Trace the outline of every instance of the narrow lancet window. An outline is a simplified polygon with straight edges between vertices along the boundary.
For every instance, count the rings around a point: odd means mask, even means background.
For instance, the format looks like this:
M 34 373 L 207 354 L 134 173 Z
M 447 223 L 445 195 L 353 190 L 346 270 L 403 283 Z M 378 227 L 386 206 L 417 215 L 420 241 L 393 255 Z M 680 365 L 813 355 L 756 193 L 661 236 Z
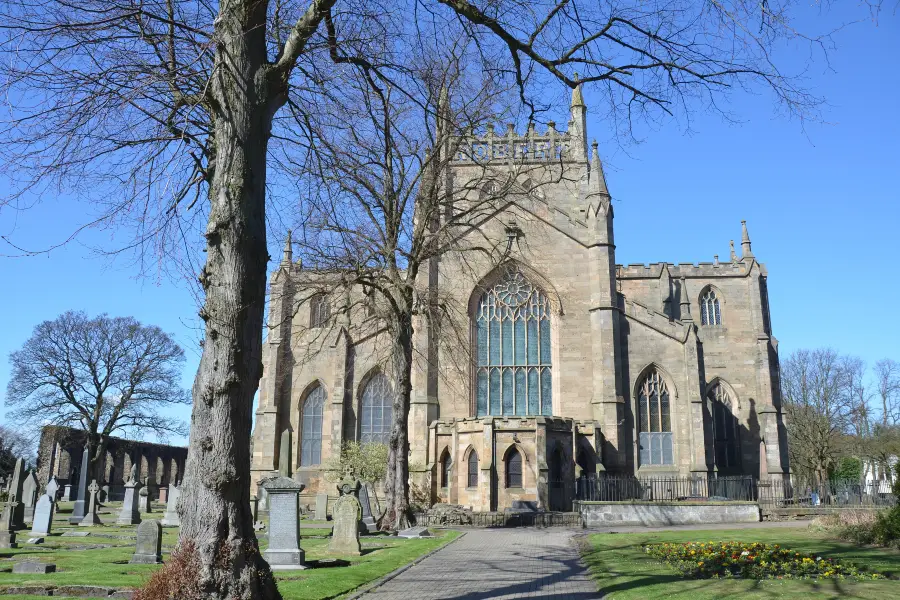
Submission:
M 318 385 L 308 393 L 303 405 L 301 429 L 301 457 L 300 464 L 304 466 L 317 465 L 321 464 L 321 457 L 324 401 L 324 390 L 321 385 Z
M 700 302 L 701 306 L 701 325 L 721 325 L 721 321 L 720 302 L 714 290 L 708 289 L 703 295 Z

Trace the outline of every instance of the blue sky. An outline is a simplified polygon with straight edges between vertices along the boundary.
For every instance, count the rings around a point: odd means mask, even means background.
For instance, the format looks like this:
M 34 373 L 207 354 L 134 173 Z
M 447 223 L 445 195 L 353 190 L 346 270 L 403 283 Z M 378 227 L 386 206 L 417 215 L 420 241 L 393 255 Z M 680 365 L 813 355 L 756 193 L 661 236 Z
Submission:
M 755 256 L 768 267 L 773 329 L 783 355 L 799 348 L 830 346 L 872 362 L 888 356 L 900 361 L 900 320 L 889 316 L 900 294 L 900 279 L 892 268 L 900 216 L 900 192 L 895 180 L 900 172 L 900 77 L 895 62 L 900 53 L 900 17 L 884 14 L 878 24 L 860 22 L 837 33 L 829 67 L 818 60 L 807 74 L 809 88 L 828 100 L 823 123 L 802 123 L 774 114 L 769 96 L 736 93 L 728 104 L 741 123 L 727 123 L 718 115 L 694 113 L 689 135 L 683 122 L 670 121 L 637 131 L 643 143 L 621 147 L 596 113 L 589 113 L 589 135 L 599 140 L 611 194 L 615 199 L 617 258 L 619 263 L 711 261 L 714 254 L 727 261 L 730 239 L 740 240 L 740 219 L 748 221 Z M 10 258 L 11 248 L 0 246 L 0 272 L 4 293 L 0 295 L 0 394 L 4 395 L 9 375 L 7 355 L 22 345 L 36 324 L 70 309 L 132 316 L 170 332 L 187 352 L 183 384 L 189 388 L 199 359 L 196 328 L 196 305 L 185 284 L 162 277 L 140 278 L 131 263 L 98 257 L 89 248 L 116 244 L 110 232 L 90 231 L 72 243 L 36 257 Z M 30 248 L 58 244 L 87 219 L 87 208 L 62 196 L 46 199 L 25 213 L 0 212 L 0 234 Z M 855 2 L 822 16 L 811 10 L 799 23 L 823 27 L 863 16 Z M 177 409 L 186 420 L 190 408 Z M 584 93 L 590 109 L 591 90 Z

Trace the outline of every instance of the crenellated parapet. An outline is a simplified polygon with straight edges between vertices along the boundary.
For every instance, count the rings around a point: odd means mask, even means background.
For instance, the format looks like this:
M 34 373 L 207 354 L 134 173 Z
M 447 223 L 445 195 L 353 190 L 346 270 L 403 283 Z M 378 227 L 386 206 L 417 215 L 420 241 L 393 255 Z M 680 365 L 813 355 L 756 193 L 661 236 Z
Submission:
M 710 263 L 703 262 L 697 263 L 661 263 L 617 265 L 616 275 L 618 279 L 644 279 L 649 278 L 656 279 L 660 277 L 664 266 L 667 267 L 672 278 L 678 279 L 682 277 L 691 278 L 740 277 L 749 276 L 753 263 L 749 261 L 740 261 L 735 263 L 727 262 L 718 263 L 714 262 Z M 760 269 L 764 271 L 764 267 L 760 264 Z
M 579 152 L 577 144 L 573 143 L 573 137 L 569 132 L 556 130 L 555 123 L 551 121 L 544 132 L 537 132 L 534 123 L 530 123 L 525 134 L 516 133 L 513 123 L 508 124 L 505 132 L 497 133 L 493 125 L 488 125 L 486 131 L 482 136 L 473 134 L 451 140 L 451 146 L 455 151 L 452 157 L 452 163 L 474 164 L 497 163 L 515 163 L 520 164 L 584 162 L 583 152 Z

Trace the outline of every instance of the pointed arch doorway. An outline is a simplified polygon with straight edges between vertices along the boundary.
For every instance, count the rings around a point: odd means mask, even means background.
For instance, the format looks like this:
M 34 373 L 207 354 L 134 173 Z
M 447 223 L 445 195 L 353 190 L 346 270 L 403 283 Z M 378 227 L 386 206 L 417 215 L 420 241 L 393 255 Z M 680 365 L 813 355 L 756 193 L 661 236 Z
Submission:
M 565 454 L 558 443 L 554 448 L 549 457 L 548 464 L 549 477 L 548 486 L 548 507 L 550 511 L 568 511 L 569 509 L 567 500 L 565 472 L 566 459 Z

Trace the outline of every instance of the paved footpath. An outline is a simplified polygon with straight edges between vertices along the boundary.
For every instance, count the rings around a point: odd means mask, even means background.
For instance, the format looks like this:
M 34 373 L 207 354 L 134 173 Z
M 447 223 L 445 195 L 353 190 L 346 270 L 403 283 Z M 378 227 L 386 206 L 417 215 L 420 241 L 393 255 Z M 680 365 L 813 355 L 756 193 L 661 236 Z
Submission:
M 580 562 L 573 536 L 581 532 L 563 529 L 516 528 L 512 529 L 471 529 L 460 539 L 432 555 L 381 586 L 364 595 L 361 600 L 505 600 L 517 599 L 582 600 L 600 598 L 595 585 Z

